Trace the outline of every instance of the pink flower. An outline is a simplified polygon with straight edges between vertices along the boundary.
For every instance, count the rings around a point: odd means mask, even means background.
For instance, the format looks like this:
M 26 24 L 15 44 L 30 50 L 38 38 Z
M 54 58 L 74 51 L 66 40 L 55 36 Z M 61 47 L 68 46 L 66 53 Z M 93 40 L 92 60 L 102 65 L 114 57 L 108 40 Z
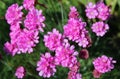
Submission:
M 104 22 L 97 22 L 93 24 L 91 28 L 93 32 L 95 32 L 97 36 L 102 36 L 100 37 L 104 36 L 107 31 L 108 29 L 109 31 L 109 27 L 107 23 L 106 25 Z
M 6 13 L 5 16 L 6 19 L 9 24 L 13 24 L 18 22 L 19 23 L 22 17 L 23 13 L 20 11 L 24 8 L 21 6 L 19 7 L 17 3 L 15 4 L 13 4 L 8 8 Z
M 13 56 L 15 55 L 18 50 L 15 44 L 14 43 L 12 44 L 8 42 L 7 41 L 4 45 L 4 51 Z
M 71 7 L 70 8 L 69 18 L 78 18 L 79 14 L 77 11 L 77 9 L 73 6 Z
M 85 9 L 86 15 L 89 19 L 93 19 L 97 17 L 98 13 L 96 7 L 96 5 L 91 2 L 87 4 L 89 5 L 86 6 L 86 11 Z
M 51 56 L 49 52 L 46 52 L 45 55 L 43 55 L 41 56 L 39 61 L 37 63 L 37 69 L 35 70 L 39 71 L 39 76 L 43 76 L 44 78 L 47 77 L 48 78 L 54 75 L 56 71 L 56 67 L 55 69 L 56 66 L 54 62 L 54 57 Z
M 20 30 L 20 22 L 15 23 L 11 24 L 10 29 L 12 31 L 16 31 Z
M 113 63 L 116 63 L 116 61 L 111 58 L 113 57 L 108 57 L 104 55 L 102 55 L 102 56 L 95 59 L 94 59 L 93 63 L 95 70 L 96 70 L 101 73 L 105 73 L 111 71 L 111 69 L 115 68 L 114 67 Z
M 43 23 L 45 19 L 45 18 L 42 14 L 42 10 L 38 10 L 40 11 L 36 10 L 38 9 L 32 8 L 28 13 L 25 20 L 24 21 L 25 27 L 30 30 L 39 30 L 43 32 L 43 27 L 45 27 L 45 24 Z
M 25 70 L 23 66 L 19 66 L 16 70 L 15 75 L 18 79 L 22 79 L 25 75 Z
M 93 72 L 94 79 L 95 78 L 101 78 L 99 77 L 103 74 L 94 69 Z
M 102 20 L 107 20 L 110 15 L 110 10 L 108 6 L 107 6 L 102 2 L 101 2 L 97 4 L 97 10 L 99 14 L 98 13 L 98 18 Z
M 45 37 L 44 38 L 45 46 L 49 48 L 49 49 L 53 51 L 57 49 L 58 47 L 62 45 L 62 39 L 63 41 L 62 37 L 63 39 L 62 34 L 60 34 L 58 30 L 55 29 L 54 28 L 52 32 L 48 32 L 48 34 L 43 36 Z
M 39 41 L 37 40 L 39 39 L 38 34 L 40 32 L 36 31 L 31 31 L 24 29 L 19 33 L 19 36 L 14 40 L 12 41 L 16 43 L 18 50 L 17 54 L 18 52 L 18 54 L 22 53 L 26 53 L 26 52 L 30 53 L 33 52 L 33 46 L 34 48 Z M 11 37 L 12 37 L 12 36 L 11 35 Z
M 70 71 L 74 72 L 78 72 L 80 67 L 80 62 L 75 63 L 72 67 L 68 68 L 70 69 Z
M 86 25 L 86 24 L 84 21 L 83 23 L 81 19 L 77 19 L 71 18 L 67 21 L 69 22 L 65 25 L 64 26 L 64 36 L 68 38 L 68 39 L 76 42 L 77 43 L 79 44 L 77 45 L 84 47 L 84 48 L 88 46 L 89 45 L 91 44 L 89 44 L 90 42 L 90 41 L 88 37 L 89 37 L 88 34 L 88 32 L 85 27 Z
M 68 76 L 68 78 L 66 79 L 82 79 L 82 75 L 80 73 L 72 72 L 74 71 L 69 71 Z
M 35 30 L 30 31 L 26 29 L 22 29 L 24 30 L 12 31 L 10 34 L 10 36 L 11 40 L 9 44 L 9 42 L 5 43 L 5 48 L 4 46 L 5 51 L 9 53 L 13 56 L 16 54 L 25 53 L 29 52 L 28 53 L 34 52 L 33 51 L 33 47 L 35 47 L 38 42 L 39 44 L 39 40 L 37 39 L 39 39 L 38 34 L 40 32 L 36 31 L 33 31 Z
M 71 67 L 78 62 L 77 61 L 76 55 L 78 55 L 78 51 L 77 53 L 74 49 L 74 46 L 69 46 L 71 45 L 66 44 L 66 46 L 60 46 L 60 47 L 56 49 L 55 57 L 55 61 L 56 65 L 60 65 L 64 67 Z
M 24 0 L 23 3 L 24 8 L 27 10 L 29 10 L 34 7 L 35 1 L 36 0 Z

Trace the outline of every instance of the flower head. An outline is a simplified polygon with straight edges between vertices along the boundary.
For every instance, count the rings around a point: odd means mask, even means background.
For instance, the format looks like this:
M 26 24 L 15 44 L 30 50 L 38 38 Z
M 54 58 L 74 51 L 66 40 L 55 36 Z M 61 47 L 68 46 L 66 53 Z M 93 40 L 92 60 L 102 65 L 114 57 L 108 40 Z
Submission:
M 77 63 L 77 60 L 76 55 L 79 53 L 74 50 L 74 46 L 73 45 L 71 46 L 68 44 L 64 45 L 66 46 L 60 46 L 60 47 L 56 49 L 55 57 L 55 61 L 56 65 L 60 65 L 64 67 L 69 67 L 69 68 L 73 66 L 73 65 Z
M 96 5 L 91 2 L 87 4 L 89 5 L 86 6 L 86 11 L 85 9 L 86 15 L 89 19 L 91 19 L 96 18 L 98 14 L 96 7 Z
M 58 30 L 55 29 L 54 28 L 52 32 L 48 32 L 48 34 L 43 36 L 45 37 L 44 38 L 45 46 L 49 48 L 49 49 L 53 51 L 57 49 L 58 47 L 62 45 L 62 39 L 63 41 L 62 37 L 63 39 L 62 34 L 60 34 Z
M 69 71 L 68 76 L 68 78 L 66 79 L 82 79 L 82 75 L 80 73 L 72 72 L 74 71 Z
M 43 76 L 44 78 L 47 77 L 48 78 L 54 75 L 56 71 L 56 67 L 55 69 L 56 66 L 54 62 L 54 57 L 51 56 L 49 52 L 46 52 L 44 56 L 43 54 L 40 59 L 37 63 L 37 69 L 35 70 L 39 71 L 39 76 Z
M 35 1 L 36 0 L 24 0 L 23 3 L 24 8 L 27 10 L 29 10 L 34 7 Z
M 16 70 L 15 75 L 18 79 L 22 79 L 25 75 L 25 70 L 23 66 L 19 66 Z
M 22 17 L 23 13 L 20 11 L 24 8 L 21 6 L 19 7 L 17 3 L 16 4 L 12 4 L 7 10 L 6 15 L 5 13 L 5 17 L 8 23 L 12 25 L 13 24 L 18 22 L 19 23 Z
M 107 6 L 102 2 L 101 2 L 96 5 L 98 13 L 99 13 L 98 16 L 99 19 L 103 20 L 107 20 L 110 15 L 110 10 L 108 6 Z
M 101 78 L 99 77 L 103 74 L 94 69 L 93 72 L 94 79 L 95 78 Z
M 113 63 L 116 63 L 116 61 L 111 58 L 113 57 L 108 57 L 104 55 L 102 55 L 102 56 L 95 59 L 94 59 L 93 63 L 94 67 L 97 71 L 101 73 L 105 73 L 111 71 L 111 69 L 115 68 L 114 67 Z
M 25 20 L 24 21 L 25 27 L 30 30 L 39 30 L 43 32 L 43 27 L 45 27 L 45 24 L 43 23 L 45 19 L 45 18 L 42 14 L 42 10 L 38 10 L 34 8 L 32 8 L 28 13 Z
M 69 18 L 76 18 L 77 19 L 79 15 L 79 13 L 78 13 L 76 8 L 73 6 L 71 8 L 70 6 Z
M 104 22 L 97 22 L 93 24 L 91 28 L 93 32 L 95 32 L 97 36 L 102 36 L 100 37 L 104 36 L 107 31 L 108 29 L 109 31 L 109 27 L 107 23 L 106 25 Z
M 10 37 L 11 39 L 10 43 L 8 42 L 5 43 L 5 47 L 4 47 L 6 52 L 10 53 L 13 57 L 17 52 L 17 54 L 24 53 L 28 53 L 26 52 L 30 53 L 33 52 L 33 46 L 34 48 L 39 41 L 37 40 L 39 39 L 38 34 L 40 32 L 36 31 L 32 30 L 32 31 L 26 29 L 22 29 L 24 30 L 13 31 L 10 33 Z

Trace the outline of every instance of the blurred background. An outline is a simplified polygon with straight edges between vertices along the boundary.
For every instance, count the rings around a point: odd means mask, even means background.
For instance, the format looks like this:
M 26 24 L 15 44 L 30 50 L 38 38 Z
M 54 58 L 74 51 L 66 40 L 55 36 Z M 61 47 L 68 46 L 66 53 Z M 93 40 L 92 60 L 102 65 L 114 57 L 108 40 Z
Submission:
M 45 32 L 39 34 L 40 38 L 40 43 L 34 48 L 34 52 L 30 54 L 24 54 L 16 55 L 13 57 L 10 55 L 9 55 L 3 51 L 4 44 L 5 42 L 10 40 L 9 36 L 10 28 L 9 30 L 10 27 L 5 19 L 5 14 L 8 7 L 14 3 L 19 3 L 17 4 L 22 5 L 22 1 L 24 0 L 0 0 L 0 79 L 17 79 L 14 75 L 16 68 L 21 65 L 25 67 L 26 69 L 26 77 L 25 75 L 24 79 L 42 79 L 44 78 L 38 76 L 38 72 L 36 70 L 36 63 L 39 59 L 40 57 L 40 53 L 45 53 L 43 52 L 49 51 L 44 45 L 43 39 L 43 35 L 50 31 L 54 28 L 57 28 L 62 34 L 63 30 L 63 24 L 64 26 L 67 22 L 68 18 L 69 8 L 70 6 L 74 6 L 77 8 L 81 18 L 85 21 L 88 22 L 87 18 L 85 15 L 85 5 L 90 1 L 95 3 L 99 0 L 38 0 L 40 4 L 36 6 L 37 9 L 41 9 L 43 10 L 43 14 L 46 18 L 45 22 L 46 26 L 45 29 L 44 27 Z M 104 54 L 105 55 L 112 57 L 114 57 L 112 58 L 118 62 L 115 64 L 115 68 L 110 72 L 103 74 L 100 79 L 120 79 L 120 0 L 104 0 L 104 1 L 107 5 L 111 7 L 111 16 L 108 22 L 110 29 L 104 37 L 99 38 L 94 35 L 96 34 L 91 34 L 93 45 L 89 48 L 88 49 L 90 56 L 90 58 L 86 60 L 80 59 L 79 60 L 81 64 L 80 73 L 82 74 L 82 78 L 85 79 L 94 79 L 92 73 L 92 72 L 94 68 L 92 63 L 93 59 Z M 61 67 L 57 67 L 57 71 L 55 75 L 49 79 L 67 79 L 67 77 L 68 69 L 66 68 Z M 75 50 L 78 50 L 79 52 L 79 47 Z M 89 26 L 85 26 L 88 28 L 89 30 Z

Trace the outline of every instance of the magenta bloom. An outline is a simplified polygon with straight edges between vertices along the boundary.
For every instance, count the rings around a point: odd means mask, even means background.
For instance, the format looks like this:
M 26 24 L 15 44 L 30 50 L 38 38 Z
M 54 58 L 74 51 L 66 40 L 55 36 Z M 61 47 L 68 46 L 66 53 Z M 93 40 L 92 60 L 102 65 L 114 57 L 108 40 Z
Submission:
M 91 2 L 87 4 L 89 5 L 86 6 L 86 11 L 85 9 L 86 15 L 89 19 L 93 19 L 97 17 L 98 13 L 96 7 L 96 5 Z
M 80 73 L 72 72 L 74 71 L 69 71 L 68 76 L 68 78 L 66 79 L 82 79 L 82 75 Z
M 78 62 L 77 61 L 76 55 L 78 55 L 78 51 L 77 53 L 74 49 L 74 46 L 70 46 L 69 44 L 66 44 L 66 46 L 61 46 L 58 48 L 57 49 L 55 55 L 55 61 L 56 65 L 60 65 L 64 67 L 71 67 Z
M 34 7 L 35 1 L 36 0 L 24 0 L 23 3 L 24 8 L 27 10 L 29 10 Z
M 99 77 L 103 74 L 94 69 L 93 72 L 94 79 L 95 78 L 101 78 Z
M 43 27 L 45 27 L 45 24 L 43 23 L 45 19 L 45 18 L 42 14 L 42 10 L 38 10 L 40 11 L 36 10 L 38 9 L 32 8 L 28 13 L 25 20 L 24 21 L 25 27 L 30 30 L 39 30 L 43 32 Z M 29 2 L 29 1 L 28 0 L 28 2 Z
M 56 67 L 55 69 L 56 66 L 54 62 L 54 57 L 51 56 L 49 52 L 46 52 L 45 55 L 43 55 L 41 56 L 39 61 L 37 63 L 37 69 L 35 70 L 39 71 L 39 76 L 43 76 L 44 78 L 47 77 L 48 78 L 54 75 L 56 71 Z
M 13 24 L 18 22 L 19 24 L 23 14 L 21 11 L 23 8 L 21 5 L 20 8 L 16 2 L 16 4 L 12 4 L 7 10 L 7 11 L 5 15 L 6 21 L 7 19 L 8 24 Z
M 97 4 L 97 10 L 99 14 L 98 13 L 98 18 L 102 20 L 107 20 L 110 15 L 110 10 L 108 6 L 107 6 L 102 2 L 101 2 Z
M 15 31 L 14 31 L 10 33 L 10 36 L 11 40 L 9 44 L 9 42 L 5 43 L 5 48 L 4 46 L 5 51 L 9 53 L 13 56 L 17 53 L 17 54 L 24 53 L 28 53 L 26 52 L 30 53 L 33 52 L 33 47 L 35 47 L 38 42 L 39 44 L 39 40 L 37 39 L 39 39 L 38 34 L 40 32 L 36 31 L 33 31 L 35 30 L 30 31 L 26 29 L 21 30 Z
M 76 8 L 73 6 L 71 8 L 70 6 L 69 18 L 76 18 L 77 19 L 79 15 L 79 13 L 78 13 Z
M 109 27 L 107 23 L 106 25 L 104 22 L 97 22 L 93 24 L 91 28 L 93 32 L 95 32 L 97 36 L 102 36 L 100 37 L 104 36 L 107 31 L 108 29 L 109 31 Z
M 20 30 L 20 23 L 18 22 L 16 23 L 11 24 L 10 29 L 12 31 L 16 31 Z
M 113 57 L 108 57 L 104 55 L 102 55 L 102 56 L 95 59 L 94 59 L 93 63 L 95 70 L 96 70 L 101 73 L 105 73 L 111 71 L 111 69 L 115 68 L 114 67 L 114 65 L 113 64 L 117 62 L 111 58 Z
M 62 34 L 60 34 L 58 30 L 55 29 L 54 28 L 52 32 L 48 32 L 48 34 L 43 36 L 45 37 L 44 38 L 45 46 L 49 48 L 49 49 L 53 51 L 57 49 L 58 47 L 62 45 L 62 39 L 63 41 L 62 37 L 63 39 Z
M 16 45 L 8 42 L 7 41 L 4 45 L 4 51 L 5 51 L 9 54 L 13 56 L 16 54 L 18 50 Z
M 89 45 L 88 32 L 85 28 L 86 24 L 84 21 L 83 23 L 81 19 L 77 19 L 71 18 L 67 21 L 69 22 L 65 25 L 64 26 L 64 36 L 68 38 L 68 39 L 76 42 L 76 44 L 77 42 L 79 46 L 86 47 Z
M 19 66 L 16 70 L 15 75 L 18 79 L 22 79 L 25 75 L 25 70 L 23 66 Z

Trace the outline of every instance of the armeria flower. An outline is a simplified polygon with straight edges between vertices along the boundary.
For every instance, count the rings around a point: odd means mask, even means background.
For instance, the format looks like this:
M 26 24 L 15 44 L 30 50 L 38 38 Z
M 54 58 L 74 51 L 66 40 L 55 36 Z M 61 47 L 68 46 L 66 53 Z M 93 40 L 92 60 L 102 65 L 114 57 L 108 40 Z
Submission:
M 46 52 L 44 56 L 43 54 L 40 58 L 40 59 L 37 63 L 37 69 L 35 70 L 39 71 L 39 76 L 43 76 L 45 79 L 47 77 L 48 78 L 54 75 L 56 71 L 56 67 L 55 69 L 56 66 L 54 62 L 54 57 L 51 56 L 49 52 Z
M 24 21 L 25 27 L 30 30 L 39 30 L 43 32 L 43 27 L 45 27 L 45 24 L 43 23 L 45 19 L 45 18 L 42 14 L 42 10 L 38 10 L 34 8 L 32 8 L 28 13 L 25 20 Z
M 98 13 L 96 7 L 96 5 L 91 2 L 87 4 L 89 5 L 86 6 L 86 11 L 85 9 L 86 15 L 89 19 L 93 19 L 97 17 Z
M 13 56 L 17 53 L 18 50 L 16 45 L 13 43 L 14 44 L 7 42 L 4 44 L 4 51 Z
M 15 23 L 11 24 L 10 29 L 12 31 L 16 31 L 20 30 L 20 22 Z
M 18 22 L 19 23 L 22 17 L 23 13 L 20 11 L 24 8 L 21 6 L 19 7 L 17 3 L 15 4 L 13 4 L 8 8 L 6 13 L 5 16 L 6 19 L 9 24 L 13 24 Z
M 110 15 L 110 10 L 108 6 L 107 6 L 102 2 L 99 3 L 95 6 L 97 6 L 97 10 L 99 14 L 98 13 L 98 18 L 102 20 L 107 20 Z
M 53 51 L 57 49 L 58 47 L 62 45 L 62 39 L 63 41 L 62 37 L 63 39 L 62 34 L 60 34 L 58 30 L 55 29 L 54 28 L 52 32 L 48 32 L 48 34 L 43 36 L 45 37 L 44 38 L 45 46 L 49 48 L 49 49 Z
M 94 69 L 93 72 L 94 79 L 95 78 L 101 78 L 99 77 L 103 74 Z
M 82 79 L 82 75 L 80 73 L 72 72 L 74 71 L 69 71 L 68 76 L 68 78 L 66 79 Z
M 22 79 L 25 75 L 25 70 L 23 66 L 19 66 L 16 70 L 15 75 L 18 79 Z
M 24 53 L 28 53 L 26 52 L 30 53 L 33 52 L 33 46 L 34 48 L 39 41 L 37 40 L 39 39 L 38 34 L 40 32 L 36 31 L 33 31 L 35 30 L 30 31 L 26 29 L 24 29 L 22 30 L 14 31 L 10 33 L 10 36 L 11 40 L 9 44 L 9 42 L 5 43 L 5 51 L 9 53 L 13 56 L 17 53 L 17 54 Z
M 93 63 L 95 70 L 96 70 L 101 73 L 105 73 L 111 71 L 111 69 L 115 68 L 114 67 L 114 63 L 116 63 L 116 61 L 111 58 L 113 57 L 108 57 L 104 55 L 102 55 L 102 56 L 95 59 L 94 59 Z
M 64 67 L 69 67 L 69 68 L 73 66 L 73 65 L 77 63 L 77 60 L 76 55 L 79 53 L 74 50 L 74 46 L 69 46 L 71 45 L 66 44 L 66 46 L 61 46 L 58 48 L 57 49 L 55 55 L 55 61 L 56 65 L 60 65 Z
M 77 43 L 78 43 L 79 46 L 86 47 L 91 44 L 88 43 L 90 43 L 89 39 L 88 36 L 89 38 L 88 32 L 85 28 L 86 24 L 84 21 L 83 23 L 81 19 L 77 19 L 71 18 L 67 21 L 69 22 L 65 25 L 64 26 L 64 36 L 68 38 L 68 39 L 73 41 Z
M 107 23 L 106 25 L 104 22 L 97 22 L 93 24 L 91 28 L 93 32 L 95 32 L 97 36 L 102 36 L 100 37 L 104 36 L 107 31 L 108 29 L 109 31 L 109 27 Z
M 72 67 L 68 68 L 70 69 L 70 71 L 74 72 L 78 72 L 80 67 L 80 62 L 75 63 Z
M 78 19 L 71 18 L 67 21 L 69 22 L 65 25 L 64 26 L 64 34 L 67 38 L 68 36 L 68 39 L 74 41 L 78 39 L 79 39 L 81 30 L 85 27 L 86 23 L 81 21 L 81 19 L 78 20 Z
M 16 40 L 16 44 L 17 46 L 19 51 L 18 52 L 18 53 L 22 53 L 20 52 L 24 53 L 28 52 L 29 53 L 33 52 L 33 47 L 37 46 L 36 45 L 36 43 L 40 42 L 37 40 L 39 39 L 38 34 L 40 32 L 36 31 L 31 31 L 24 29 L 16 39 L 15 42 Z
M 77 10 L 73 5 L 71 8 L 70 6 L 69 18 L 78 18 L 79 14 L 77 11 Z
M 29 10 L 34 7 L 35 1 L 36 0 L 24 0 L 23 3 L 24 8 L 27 10 Z

